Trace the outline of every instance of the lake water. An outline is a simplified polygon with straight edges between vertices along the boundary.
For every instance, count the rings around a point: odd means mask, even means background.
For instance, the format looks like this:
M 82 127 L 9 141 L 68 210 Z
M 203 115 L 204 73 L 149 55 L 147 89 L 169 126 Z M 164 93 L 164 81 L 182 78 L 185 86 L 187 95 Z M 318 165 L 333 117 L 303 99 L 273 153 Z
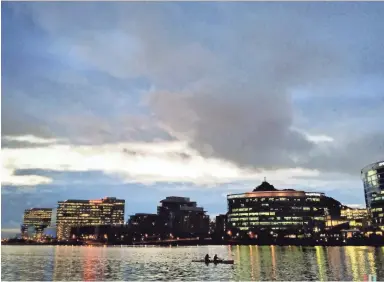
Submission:
M 285 247 L 271 246 L 207 246 L 185 247 L 128 247 L 42 246 L 1 246 L 1 280 L 36 280 L 40 281 L 47 280 L 126 280 L 257 280 L 352 280 L 359 281 L 364 280 L 364 275 L 372 274 L 377 276 L 377 281 L 384 280 L 384 247 L 377 248 L 371 247 L 301 247 L 289 246 Z M 217 254 L 222 258 L 235 260 L 235 265 L 206 265 L 202 263 L 191 263 L 193 259 L 202 259 L 207 252 L 211 255 Z

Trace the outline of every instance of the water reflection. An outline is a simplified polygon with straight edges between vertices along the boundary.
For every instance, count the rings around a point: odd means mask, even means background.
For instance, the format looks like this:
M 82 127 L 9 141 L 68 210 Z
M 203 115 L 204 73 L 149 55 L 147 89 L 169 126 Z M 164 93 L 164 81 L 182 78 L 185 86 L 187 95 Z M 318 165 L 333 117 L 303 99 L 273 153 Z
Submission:
M 249 247 L 250 259 L 251 275 L 251 280 L 254 281 L 255 281 L 255 271 L 254 260 L 252 247 L 254 247 L 250 245 Z
M 338 280 L 342 280 L 342 273 L 346 273 L 345 264 L 341 264 L 342 258 L 341 259 L 342 254 L 341 249 L 340 247 L 334 247 L 332 248 L 327 248 L 327 259 L 328 263 L 332 266 L 329 270 L 330 272 L 330 276 L 335 277 L 337 281 Z
M 384 248 L 362 247 L 303 247 L 289 246 L 285 247 L 273 246 L 210 246 L 159 248 L 155 247 L 142 248 L 134 247 L 81 247 L 59 246 L 55 247 L 25 246 L 2 246 L 2 270 L 1 279 L 10 281 L 39 280 L 44 281 L 81 280 L 85 281 L 106 280 L 122 281 L 131 280 L 144 280 L 148 281 L 159 280 L 243 280 L 251 281 L 270 280 L 322 280 L 350 280 L 359 281 L 363 280 L 365 275 L 373 274 L 377 276 L 377 280 L 384 280 Z M 199 263 L 190 263 L 194 259 L 203 258 L 206 253 L 212 255 L 217 254 L 221 257 L 235 260 L 235 265 L 207 265 Z
M 272 261 L 272 280 L 276 280 L 276 263 L 275 250 L 275 246 L 271 245 L 273 246 L 270 246 L 271 255 Z
M 101 248 L 91 248 L 87 247 L 84 252 L 83 261 L 82 266 L 83 264 L 83 281 L 88 281 L 97 279 L 96 278 L 95 273 L 93 269 L 93 266 L 95 262 L 97 265 L 97 261 L 93 261 L 93 259 L 95 256 L 95 254 L 91 251 L 97 249 L 98 250 Z
M 363 280 L 365 275 L 373 274 L 377 276 L 377 280 L 383 279 L 384 266 L 383 261 L 384 252 L 382 248 L 364 247 L 301 247 L 289 246 L 285 247 L 271 246 L 235 246 L 237 255 L 236 260 L 240 257 L 240 262 L 235 265 L 235 280 L 242 280 L 315 280 L 325 281 L 332 280 L 348 280 L 359 281 Z
M 324 247 L 316 246 L 316 255 L 318 270 L 318 276 L 320 281 L 325 281 L 326 279 L 326 269 L 325 271 L 326 266 L 326 264 L 325 266 L 326 261 L 323 248 Z

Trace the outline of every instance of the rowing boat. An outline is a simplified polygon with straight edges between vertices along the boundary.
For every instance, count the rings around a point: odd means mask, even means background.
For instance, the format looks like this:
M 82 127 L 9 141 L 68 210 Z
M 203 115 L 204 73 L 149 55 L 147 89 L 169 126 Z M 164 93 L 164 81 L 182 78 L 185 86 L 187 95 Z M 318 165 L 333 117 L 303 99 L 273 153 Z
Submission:
M 234 264 L 234 260 L 219 260 L 215 262 L 212 260 L 211 260 L 207 263 L 222 264 Z M 203 260 L 192 260 L 192 262 L 200 262 L 204 263 L 207 261 Z

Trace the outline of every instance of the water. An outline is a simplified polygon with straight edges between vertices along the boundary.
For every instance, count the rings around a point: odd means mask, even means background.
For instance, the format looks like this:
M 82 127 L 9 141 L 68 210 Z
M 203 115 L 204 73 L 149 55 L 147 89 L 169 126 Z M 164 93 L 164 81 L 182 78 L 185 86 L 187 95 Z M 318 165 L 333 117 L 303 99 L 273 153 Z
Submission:
M 350 280 L 359 281 L 364 280 L 364 275 L 369 274 L 377 275 L 377 280 L 384 280 L 384 247 L 379 248 L 369 247 L 299 247 L 289 246 L 285 247 L 271 246 L 207 246 L 185 247 L 129 247 L 39 246 L 1 246 L 1 280 L 36 280 L 40 281 L 65 280 L 172 280 L 296 280 Z M 206 253 L 212 255 L 217 254 L 222 258 L 235 260 L 235 265 L 215 265 L 211 264 L 207 266 L 203 263 L 192 263 L 191 260 L 203 258 Z

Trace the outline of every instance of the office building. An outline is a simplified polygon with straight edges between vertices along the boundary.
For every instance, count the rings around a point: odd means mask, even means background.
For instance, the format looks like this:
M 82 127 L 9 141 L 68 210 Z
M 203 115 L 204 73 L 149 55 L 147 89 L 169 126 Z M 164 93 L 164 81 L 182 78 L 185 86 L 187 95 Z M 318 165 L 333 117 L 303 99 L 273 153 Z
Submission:
M 351 208 L 347 206 L 342 206 L 340 216 L 327 216 L 326 227 L 329 229 L 336 227 L 342 227 L 341 225 L 356 229 L 362 230 L 370 226 L 370 223 L 367 209 Z
M 178 236 L 184 236 L 189 237 L 195 235 L 204 234 L 208 234 L 209 230 L 209 217 L 206 213 L 202 207 L 198 207 L 196 202 L 190 201 L 190 198 L 180 197 L 168 197 L 160 201 L 160 206 L 158 206 L 158 214 L 164 221 L 171 233 Z
M 372 225 L 379 228 L 384 231 L 384 190 L 379 191 L 381 192 L 374 193 L 372 194 L 371 209 L 372 221 Z
M 31 209 L 26 209 L 24 213 L 23 223 L 21 227 L 21 233 L 24 238 L 31 237 L 40 237 L 43 233 L 45 228 L 47 228 L 51 224 L 52 208 L 33 208 Z
M 345 206 L 344 205 L 341 211 L 341 217 L 343 217 L 349 220 L 360 220 L 368 218 L 368 213 L 367 209 L 357 208 L 352 208 Z
M 156 236 L 156 238 L 160 236 L 169 232 L 167 224 L 163 218 L 156 214 L 141 213 L 137 213 L 129 217 L 128 223 L 129 231 L 132 236 L 137 237 L 145 236 L 150 238 Z
M 295 233 L 308 234 L 322 230 L 325 226 L 325 216 L 327 208 L 325 201 L 327 199 L 323 193 L 319 193 L 299 191 L 291 189 L 278 190 L 272 185 L 265 181 L 261 185 L 257 187 L 251 192 L 239 194 L 232 194 L 227 196 L 228 208 L 228 232 L 246 233 L 285 234 Z
M 124 218 L 125 200 L 119 199 L 112 197 L 108 197 L 97 200 L 73 200 L 59 201 L 57 211 L 57 236 L 59 240 L 67 240 L 71 238 L 71 229 L 75 227 L 97 225 L 107 225 L 124 224 Z
M 384 161 L 379 162 L 368 165 L 361 170 L 361 176 L 364 186 L 365 198 L 367 209 L 370 210 L 373 197 L 373 194 L 377 195 L 381 193 L 381 191 L 384 191 Z
M 343 228 L 348 229 L 350 225 L 349 226 L 350 221 L 344 217 L 336 217 L 326 216 L 326 230 L 332 230 L 336 228 L 336 227 L 340 229 L 341 228 Z

